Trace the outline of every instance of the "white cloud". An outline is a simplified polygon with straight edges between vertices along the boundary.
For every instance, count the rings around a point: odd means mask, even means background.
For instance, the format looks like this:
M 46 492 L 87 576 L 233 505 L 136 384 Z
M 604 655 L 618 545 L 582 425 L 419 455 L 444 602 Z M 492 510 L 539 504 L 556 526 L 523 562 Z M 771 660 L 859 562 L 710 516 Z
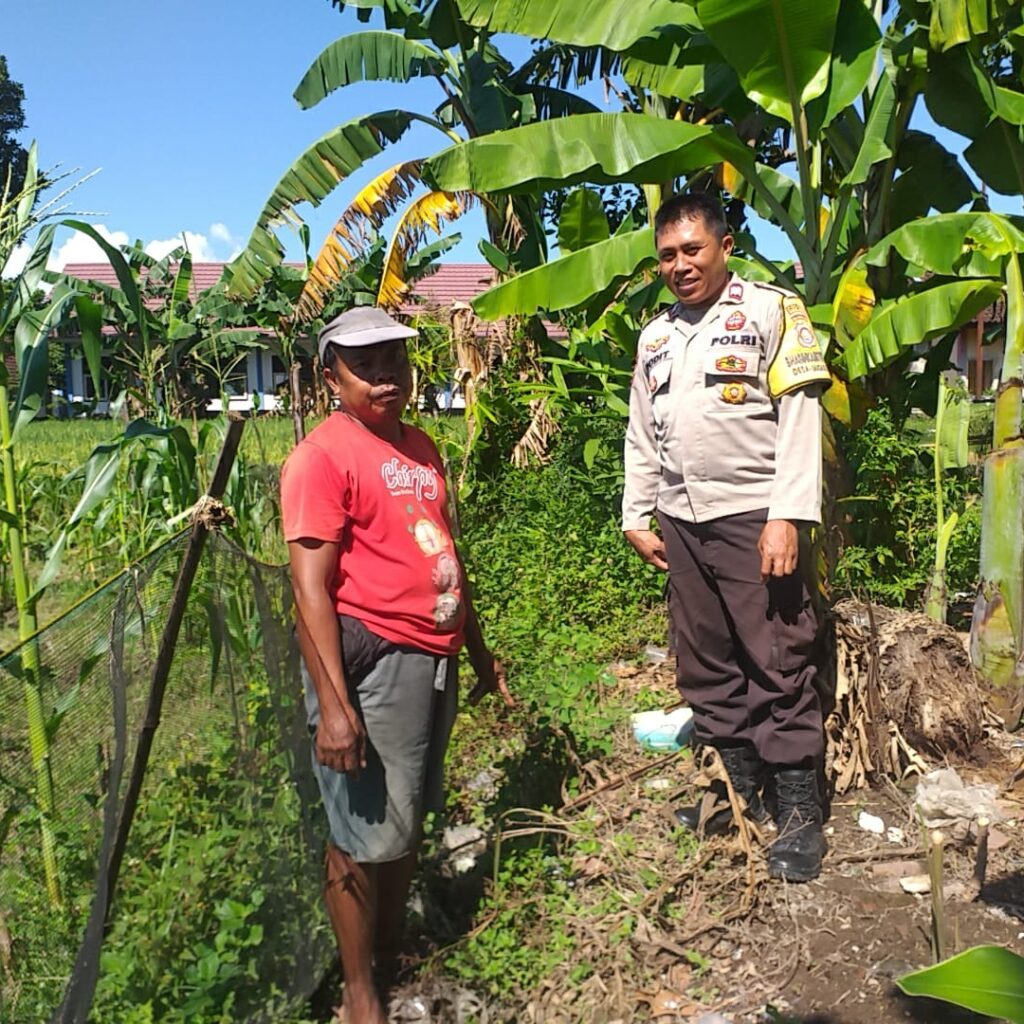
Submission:
M 205 234 L 186 231 L 175 238 L 163 240 L 154 240 L 147 243 L 145 247 L 146 252 L 160 260 L 176 248 L 185 245 L 190 253 L 194 262 L 207 262 L 216 261 L 218 257 Z
M 149 240 L 144 247 L 146 252 L 158 260 L 179 247 L 186 244 L 194 262 L 212 262 L 234 259 L 242 249 L 240 241 L 223 222 L 214 222 L 209 229 L 209 235 L 188 230 L 173 238 Z M 86 234 L 75 232 L 50 254 L 46 267 L 53 271 L 62 271 L 68 263 L 106 262 L 107 256 L 98 244 Z M 15 248 L 2 272 L 3 277 L 15 277 L 25 266 L 32 247 L 30 243 L 22 243 Z M 92 225 L 105 240 L 118 247 L 129 243 L 129 235 L 123 231 L 113 231 L 103 224 Z
M 107 262 L 107 256 L 100 246 L 90 237 L 80 232 L 75 232 L 52 253 L 47 263 L 48 269 L 60 271 L 69 263 L 96 262 Z M 114 246 L 121 246 L 129 243 L 128 233 L 121 231 L 112 231 L 102 224 L 94 224 L 97 233 Z
M 242 240 L 233 234 L 229 228 L 224 224 L 220 222 L 216 222 L 210 226 L 210 235 L 216 240 L 230 247 L 230 252 L 225 258 L 229 261 L 234 259 L 242 250 Z

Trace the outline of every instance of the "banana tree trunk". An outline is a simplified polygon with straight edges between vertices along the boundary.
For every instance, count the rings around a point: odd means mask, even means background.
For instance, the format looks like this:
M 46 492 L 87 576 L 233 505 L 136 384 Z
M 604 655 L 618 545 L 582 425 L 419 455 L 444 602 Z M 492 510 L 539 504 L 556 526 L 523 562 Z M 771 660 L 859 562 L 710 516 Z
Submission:
M 37 630 L 36 606 L 30 590 L 26 567 L 11 429 L 8 389 L 0 385 L 0 445 L 5 509 L 8 514 L 7 549 L 14 584 L 19 628 L 19 639 L 23 642 L 20 653 L 32 767 L 36 777 L 37 805 L 40 816 L 41 842 L 45 880 L 51 905 L 60 908 L 62 901 L 54 823 L 55 804 L 49 745 L 41 689 L 41 678 L 38 647 L 31 638 Z
M 1024 683 L 1024 438 L 1022 434 L 1022 388 L 1024 384 L 1024 288 L 1018 255 L 1013 254 L 1007 264 L 1007 325 L 1004 357 L 995 406 L 992 451 L 985 459 L 979 592 L 974 607 L 971 630 L 971 658 L 976 668 L 990 681 L 1000 686 Z
M 1021 659 L 1022 609 L 1024 590 L 1024 445 L 991 452 L 985 460 L 980 563 L 980 585 L 974 608 L 971 630 L 971 659 L 976 668 L 991 682 L 1002 685 L 1024 682 L 1024 663 Z

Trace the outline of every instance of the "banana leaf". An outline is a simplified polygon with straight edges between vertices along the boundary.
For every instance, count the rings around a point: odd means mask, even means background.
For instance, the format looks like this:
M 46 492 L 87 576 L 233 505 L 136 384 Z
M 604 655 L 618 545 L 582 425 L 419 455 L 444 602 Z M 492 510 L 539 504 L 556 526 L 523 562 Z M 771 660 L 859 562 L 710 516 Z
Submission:
M 624 51 L 638 40 L 664 26 L 675 25 L 698 26 L 692 7 L 674 0 L 648 0 L 640 4 L 632 0 L 605 0 L 598 4 L 581 3 L 577 0 L 456 0 L 460 14 L 472 26 L 498 32 L 518 34 L 581 47 L 601 46 L 614 51 Z
M 837 364 L 852 381 L 891 363 L 909 348 L 952 331 L 975 316 L 998 299 L 1002 291 L 1001 281 L 985 279 L 934 283 L 877 307 L 870 322 L 846 347 L 838 358 Z
M 403 136 L 414 121 L 430 121 L 416 113 L 400 110 L 390 110 L 354 119 L 336 127 L 316 141 L 289 167 L 266 201 L 244 250 L 224 272 L 231 295 L 251 297 L 283 260 L 284 249 L 271 228 L 290 218 L 295 221 L 294 207 L 303 201 L 318 207 L 340 182 Z
M 881 35 L 879 27 L 864 0 L 840 0 L 840 4 L 829 71 L 828 84 L 824 93 L 807 104 L 807 115 L 811 136 L 815 137 L 822 129 L 830 124 L 847 108 L 857 100 L 868 84 L 876 64 Z
M 939 51 L 948 50 L 969 42 L 976 37 L 987 34 L 993 27 L 993 22 L 1014 0 L 1001 0 L 931 0 L 931 15 L 929 27 L 929 42 L 932 48 Z
M 618 235 L 519 275 L 484 292 L 473 301 L 474 310 L 484 319 L 492 320 L 515 314 L 522 315 L 573 308 L 587 302 L 595 295 L 632 277 L 646 264 L 653 264 L 655 259 L 653 232 L 649 227 L 623 235 Z
M 626 81 L 637 88 L 650 90 L 661 95 L 688 100 L 704 89 L 704 64 L 722 60 L 704 34 L 681 26 L 672 26 L 661 30 L 657 34 L 640 40 L 623 55 L 622 72 Z
M 445 191 L 520 192 L 561 188 L 585 182 L 600 184 L 627 182 L 642 184 L 659 183 L 724 160 L 749 162 L 751 153 L 728 128 L 695 125 L 632 113 L 613 114 L 587 114 L 532 124 L 460 143 L 428 159 L 424 175 Z
M 445 57 L 432 47 L 416 40 L 407 39 L 395 32 L 370 30 L 341 37 L 326 47 L 308 69 L 292 95 L 303 109 L 311 108 L 337 89 L 360 81 L 384 81 L 407 82 L 417 77 L 429 77 L 443 73 L 447 68 Z
M 904 224 L 923 217 L 931 210 L 942 212 L 955 212 L 971 202 L 977 190 L 955 155 L 949 152 L 933 135 L 917 131 L 908 131 L 899 146 L 897 164 L 901 172 L 892 185 L 889 201 L 889 208 L 893 223 Z
M 1015 1024 L 1024 1024 L 1024 958 L 1001 946 L 977 946 L 932 967 L 905 975 L 896 980 L 899 987 L 909 995 L 939 999 L 990 1017 L 1005 1019 Z
M 1024 227 L 1017 219 L 987 212 L 944 213 L 905 224 L 880 240 L 867 254 L 865 262 L 874 266 L 886 266 L 894 250 L 910 264 L 943 276 L 997 276 L 1001 274 L 1007 256 L 1013 251 L 1024 252 Z
M 566 255 L 607 239 L 610 233 L 608 221 L 600 195 L 591 189 L 579 188 L 570 193 L 563 203 L 558 225 L 558 247 L 561 255 Z
M 839 15 L 840 0 L 698 0 L 696 14 L 712 42 L 737 73 L 748 95 L 770 113 L 792 121 L 810 101 L 822 95 L 828 89 L 833 47 Z
M 883 74 L 874 93 L 864 128 L 863 136 L 851 169 L 841 183 L 843 187 L 851 187 L 861 184 L 865 181 L 872 166 L 892 155 L 887 140 L 892 128 L 892 118 L 895 105 L 895 90 L 891 79 L 887 74 Z

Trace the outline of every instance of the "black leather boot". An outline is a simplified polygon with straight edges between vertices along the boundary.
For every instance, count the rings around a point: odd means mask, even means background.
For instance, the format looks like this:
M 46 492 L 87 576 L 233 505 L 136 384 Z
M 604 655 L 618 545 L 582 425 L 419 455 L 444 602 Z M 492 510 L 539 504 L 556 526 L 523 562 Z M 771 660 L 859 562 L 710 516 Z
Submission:
M 827 848 L 822 829 L 823 821 L 816 768 L 779 768 L 775 769 L 774 778 L 778 808 L 776 818 L 778 837 L 769 850 L 769 873 L 771 877 L 797 882 L 810 881 L 820 874 L 822 858 Z
M 760 799 L 760 792 L 764 777 L 764 764 L 751 746 L 731 746 L 717 749 L 737 795 L 745 800 L 747 817 L 759 824 L 767 823 L 769 816 Z M 725 835 L 734 824 L 725 785 L 715 780 L 709 788 L 725 806 L 708 818 L 703 830 L 705 835 Z M 698 831 L 701 807 L 701 802 L 676 809 L 674 815 L 679 823 L 694 832 Z

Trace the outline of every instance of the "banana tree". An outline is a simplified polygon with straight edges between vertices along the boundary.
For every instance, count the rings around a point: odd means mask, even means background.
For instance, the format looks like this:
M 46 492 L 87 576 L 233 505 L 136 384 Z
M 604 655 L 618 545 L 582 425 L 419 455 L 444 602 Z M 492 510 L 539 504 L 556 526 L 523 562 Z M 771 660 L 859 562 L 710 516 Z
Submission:
M 1024 282 L 1020 262 L 1024 247 L 1024 220 L 986 212 L 942 215 L 908 224 L 882 239 L 864 258 L 869 265 L 888 266 L 900 261 L 951 282 L 943 287 L 971 294 L 970 307 L 989 305 L 1006 295 L 1006 332 L 1004 354 L 994 412 L 992 447 L 984 462 L 980 583 L 972 620 L 971 651 L 973 664 L 989 679 L 999 684 L 1018 683 L 1024 678 L 1024 433 Z M 851 376 L 860 376 L 884 366 L 896 356 L 893 347 L 869 326 L 843 354 L 844 365 Z
M 540 119 L 595 109 L 588 101 L 553 86 L 522 83 L 512 65 L 501 56 L 487 32 L 471 29 L 450 0 L 362 0 L 356 4 L 335 3 L 336 7 L 355 6 L 364 21 L 376 8 L 383 14 L 387 31 L 368 30 L 341 37 L 323 50 L 304 75 L 294 94 L 301 107 L 309 109 L 337 90 L 356 82 L 433 80 L 437 86 L 439 103 L 428 113 L 397 109 L 358 117 L 333 129 L 307 149 L 288 169 L 263 207 L 246 248 L 229 270 L 230 290 L 241 296 L 254 294 L 260 283 L 283 258 L 284 249 L 275 229 L 284 223 L 301 224 L 296 208 L 301 203 L 320 206 L 342 182 L 401 139 L 413 126 L 426 125 L 452 143 Z M 319 313 L 336 283 L 353 264 L 391 215 L 403 211 L 395 231 L 378 302 L 394 306 L 407 288 L 403 267 L 410 252 L 422 246 L 427 228 L 438 233 L 482 198 L 491 242 L 511 254 L 514 266 L 533 266 L 545 259 L 544 235 L 535 203 L 529 196 L 498 204 L 464 190 L 441 190 L 414 197 L 422 182 L 422 160 L 405 160 L 380 173 L 352 199 L 328 235 L 310 269 L 309 279 L 297 307 L 297 314 L 308 321 Z
M 867 274 L 856 264 L 864 249 L 903 220 L 922 215 L 922 194 L 938 209 L 956 209 L 976 195 L 957 159 L 908 126 L 924 84 L 915 49 L 928 34 L 903 16 L 891 19 L 885 31 L 860 0 L 797 2 L 701 0 L 693 7 L 672 3 L 644 6 L 612 4 L 618 30 L 605 37 L 645 110 L 664 114 L 579 115 L 470 140 L 429 159 L 424 172 L 435 188 L 517 193 L 577 183 L 629 182 L 663 190 L 710 169 L 723 189 L 784 230 L 799 260 L 803 279 L 763 258 L 746 235 L 746 255 L 780 284 L 802 291 L 820 328 L 836 338 L 835 352 L 870 320 L 877 296 L 895 295 L 906 280 Z M 623 260 L 644 250 L 641 240 L 619 236 L 600 243 L 585 261 L 596 276 L 577 277 L 551 263 L 550 275 L 574 276 L 575 287 L 559 290 L 547 271 L 535 271 L 527 281 L 481 299 L 480 311 L 490 316 L 572 308 L 580 295 L 600 294 L 624 273 Z M 547 40 L 584 47 L 603 41 L 589 12 L 563 0 L 459 0 L 467 21 L 492 31 L 531 32 L 545 26 Z M 915 310 L 898 307 L 885 311 L 902 349 L 917 343 Z M 956 292 L 937 292 L 921 300 L 957 319 L 971 311 Z M 584 265 L 581 249 L 568 257 L 576 268 Z M 796 178 L 779 169 L 792 164 Z
M 173 415 L 181 415 L 184 364 L 188 353 L 200 340 L 199 326 L 192 314 L 192 261 L 187 249 L 179 247 L 160 260 L 150 257 L 139 245 L 114 246 L 90 224 L 71 219 L 64 224 L 90 237 L 103 251 L 117 276 L 118 286 L 87 280 L 74 282 L 78 291 L 89 293 L 94 301 L 91 311 L 78 310 L 78 324 L 86 335 L 85 319 L 90 316 L 95 322 L 89 325 L 96 336 L 103 324 L 116 332 L 109 342 L 126 384 L 128 396 L 142 415 L 156 416 L 166 411 Z M 94 379 L 98 379 L 98 368 L 92 368 Z
M 516 194 L 576 184 L 630 182 L 663 192 L 712 170 L 718 187 L 785 231 L 802 273 L 764 260 L 748 237 L 739 246 L 751 261 L 783 285 L 803 293 L 833 362 L 834 384 L 825 398 L 829 413 L 849 421 L 856 413 L 856 390 L 847 382 L 863 378 L 878 393 L 894 386 L 893 368 L 906 363 L 914 346 L 946 334 L 973 318 L 1001 294 L 1004 273 L 1012 294 L 1017 258 L 989 259 L 986 270 L 971 246 L 950 256 L 976 268 L 936 271 L 923 262 L 864 259 L 880 239 L 934 211 L 947 215 L 971 203 L 983 211 L 984 198 L 955 156 L 911 124 L 923 96 L 933 116 L 972 138 L 966 160 L 984 180 L 1000 158 L 1016 167 L 1024 98 L 993 54 L 994 41 L 1016 17 L 1018 40 L 1020 13 L 1013 5 L 975 5 L 986 17 L 949 18 L 954 6 L 943 0 L 866 4 L 860 0 L 699 0 L 694 4 L 606 5 L 614 29 L 570 0 L 457 0 L 467 22 L 492 32 L 542 33 L 547 41 L 575 47 L 603 46 L 612 52 L 644 113 L 575 116 L 464 141 L 428 160 L 423 173 L 435 188 Z M 590 307 L 591 319 L 602 312 L 591 300 L 643 270 L 650 250 L 640 233 L 601 240 L 482 295 L 475 306 L 486 317 Z M 995 533 L 989 529 L 988 592 L 978 621 L 1008 620 L 1008 631 L 1020 636 L 1012 576 L 1022 560 L 1013 552 L 996 551 Z M 1005 449 L 1020 431 L 1015 346 L 1009 343 L 994 449 Z M 1001 454 L 992 460 L 990 493 L 1003 492 L 1008 505 L 1018 492 L 1015 472 L 1016 456 Z M 1013 170 L 987 182 L 1017 192 Z M 943 75 L 952 61 L 961 69 L 951 94 Z

